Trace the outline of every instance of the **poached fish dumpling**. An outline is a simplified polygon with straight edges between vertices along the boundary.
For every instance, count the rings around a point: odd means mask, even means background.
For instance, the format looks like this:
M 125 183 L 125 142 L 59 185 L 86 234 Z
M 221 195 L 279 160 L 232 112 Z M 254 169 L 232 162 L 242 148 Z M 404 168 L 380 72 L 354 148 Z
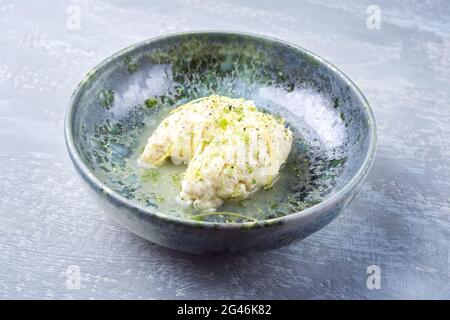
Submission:
M 171 112 L 167 118 L 161 122 L 155 131 L 149 138 L 145 148 L 140 158 L 140 162 L 150 164 L 156 166 L 161 165 L 169 157 L 174 164 L 188 164 L 195 154 L 199 152 L 216 136 L 221 134 L 227 121 L 233 121 L 237 120 L 244 114 L 256 109 L 252 101 L 246 101 L 243 99 L 234 99 L 213 95 L 213 96 L 197 99 L 179 107 Z
M 170 157 L 175 164 L 184 163 L 189 164 L 181 183 L 180 199 L 202 210 L 214 210 L 226 200 L 238 200 L 247 198 L 251 193 L 263 187 L 271 186 L 275 180 L 290 151 L 292 144 L 292 133 L 284 124 L 283 120 L 257 110 L 252 101 L 215 96 L 193 101 L 174 110 L 160 125 L 149 139 L 140 160 L 145 163 L 158 166 Z

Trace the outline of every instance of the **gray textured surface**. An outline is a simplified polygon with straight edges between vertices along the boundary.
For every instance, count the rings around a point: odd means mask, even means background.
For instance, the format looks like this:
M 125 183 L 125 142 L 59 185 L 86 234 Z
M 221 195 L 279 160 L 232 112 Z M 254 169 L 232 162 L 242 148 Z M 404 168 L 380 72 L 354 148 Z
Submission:
M 274 5 L 272 1 L 176 1 L 98 1 L 72 1 L 81 8 L 81 30 L 69 30 L 66 25 L 68 1 L 0 1 L 0 215 L 0 297 L 5 298 L 450 298 L 450 39 L 450 3 L 446 1 L 363 1 L 353 1 L 340 5 L 333 1 L 284 1 Z M 202 29 L 226 29 L 262 33 L 300 44 L 334 62 L 358 84 L 373 106 L 379 129 L 378 154 L 368 182 L 347 211 L 327 227 L 304 241 L 276 251 L 255 255 L 207 258 L 175 253 L 155 246 L 129 233 L 108 220 L 82 187 L 67 156 L 63 135 L 63 116 L 68 99 L 79 80 L 103 58 L 132 43 L 169 32 Z M 371 4 L 379 4 L 382 15 L 381 30 L 369 30 L 366 26 L 366 7 Z M 366 285 L 368 265 L 378 265 L 381 270 L 381 290 L 369 290 Z M 73 289 L 66 285 L 68 266 L 79 266 L 81 273 L 81 289 Z

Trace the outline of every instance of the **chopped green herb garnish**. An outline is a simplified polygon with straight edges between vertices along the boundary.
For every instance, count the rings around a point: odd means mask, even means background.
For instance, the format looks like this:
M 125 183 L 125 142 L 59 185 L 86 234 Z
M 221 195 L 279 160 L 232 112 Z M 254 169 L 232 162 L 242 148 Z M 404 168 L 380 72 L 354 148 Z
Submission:
M 222 118 L 218 120 L 218 123 L 220 127 L 224 130 L 225 130 L 228 125 L 228 122 L 226 118 Z
M 159 176 L 159 172 L 155 169 L 153 168 L 151 169 L 147 169 L 142 176 L 142 180 L 145 182 L 150 182 L 155 183 L 157 180 Z
M 170 173 L 169 176 L 170 176 L 173 183 L 177 186 L 179 186 L 181 182 L 181 179 L 180 174 L 176 173 Z

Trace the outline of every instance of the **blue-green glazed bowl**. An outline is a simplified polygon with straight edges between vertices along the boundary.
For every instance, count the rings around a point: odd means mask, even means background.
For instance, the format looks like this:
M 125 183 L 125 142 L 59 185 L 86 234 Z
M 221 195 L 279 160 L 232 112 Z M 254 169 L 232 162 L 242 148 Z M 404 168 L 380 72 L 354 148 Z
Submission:
M 374 117 L 368 102 L 353 82 L 333 65 L 320 57 L 298 46 L 264 36 L 223 32 L 192 32 L 165 36 L 145 41 L 122 50 L 103 61 L 83 79 L 73 94 L 66 114 L 65 135 L 69 154 L 78 172 L 110 216 L 121 225 L 138 235 L 164 247 L 197 254 L 218 254 L 268 250 L 278 248 L 304 238 L 325 226 L 344 210 L 356 195 L 366 177 L 374 159 L 376 144 L 376 127 Z M 174 205 L 169 205 L 155 193 L 142 191 L 146 185 L 158 189 L 158 180 L 151 174 L 139 171 L 135 164 L 135 160 L 152 129 L 169 110 L 190 100 L 213 94 L 252 99 L 257 106 L 269 112 L 283 116 L 294 133 L 295 139 L 290 160 L 294 169 L 285 174 L 285 184 L 276 183 L 272 191 L 261 191 L 262 207 L 244 206 L 239 219 L 203 220 L 184 214 Z

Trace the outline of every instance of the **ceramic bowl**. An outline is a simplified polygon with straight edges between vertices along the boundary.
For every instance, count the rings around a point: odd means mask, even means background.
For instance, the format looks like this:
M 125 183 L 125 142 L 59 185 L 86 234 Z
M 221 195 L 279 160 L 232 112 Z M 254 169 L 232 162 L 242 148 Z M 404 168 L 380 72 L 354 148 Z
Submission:
M 194 32 L 163 36 L 142 42 L 122 50 L 103 61 L 82 80 L 72 96 L 66 115 L 65 134 L 68 151 L 77 171 L 105 208 L 105 212 L 121 225 L 138 235 L 164 247 L 199 254 L 216 254 L 268 250 L 284 246 L 304 238 L 325 226 L 344 210 L 355 196 L 363 183 L 373 162 L 376 146 L 376 127 L 373 114 L 368 102 L 353 82 L 333 65 L 320 57 L 298 46 L 264 36 L 222 32 Z M 170 109 L 195 98 L 217 94 L 254 100 L 257 106 L 269 112 L 283 116 L 297 138 L 294 153 L 305 163 L 301 175 L 287 186 L 277 187 L 278 194 L 285 197 L 277 203 L 280 208 L 264 207 L 257 219 L 225 221 L 201 221 L 173 213 L 171 207 L 159 203 L 157 197 L 143 193 L 133 171 L 134 157 L 142 146 L 143 136 L 150 122 L 161 116 L 161 110 Z M 250 207 L 247 214 L 252 215 L 255 208 Z

